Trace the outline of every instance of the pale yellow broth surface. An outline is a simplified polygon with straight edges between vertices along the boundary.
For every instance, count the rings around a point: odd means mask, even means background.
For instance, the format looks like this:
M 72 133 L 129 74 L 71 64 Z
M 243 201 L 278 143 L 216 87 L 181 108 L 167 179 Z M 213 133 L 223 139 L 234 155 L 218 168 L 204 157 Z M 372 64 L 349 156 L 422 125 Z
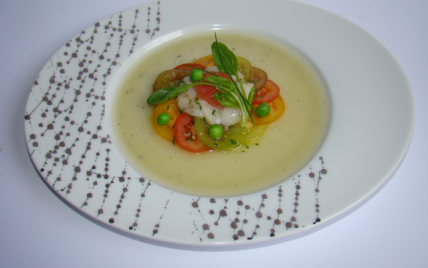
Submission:
M 225 44 L 239 56 L 247 58 L 253 65 L 266 71 L 270 79 L 279 85 L 286 107 L 285 112 L 279 120 L 269 126 L 262 138 L 258 142 L 231 152 L 212 152 L 197 154 L 188 152 L 158 136 L 152 126 L 151 116 L 153 108 L 145 102 L 152 91 L 152 84 L 159 73 L 183 63 L 187 63 L 211 53 L 211 45 L 214 40 L 214 32 L 203 35 L 181 37 L 147 53 L 141 59 L 136 67 L 123 81 L 115 96 L 112 111 L 113 141 L 130 165 L 145 177 L 167 188 L 196 196 L 233 196 L 251 193 L 273 186 L 296 174 L 313 157 L 323 140 L 327 129 L 329 116 L 327 95 L 319 76 L 301 56 L 281 45 L 246 34 L 235 34 L 219 31 L 217 35 L 219 41 Z

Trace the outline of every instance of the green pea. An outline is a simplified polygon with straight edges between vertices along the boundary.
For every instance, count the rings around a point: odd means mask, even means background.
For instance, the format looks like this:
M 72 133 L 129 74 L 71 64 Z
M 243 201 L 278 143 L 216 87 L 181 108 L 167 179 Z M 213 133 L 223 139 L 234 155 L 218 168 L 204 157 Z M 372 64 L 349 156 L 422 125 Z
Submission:
M 264 117 L 268 115 L 271 111 L 271 107 L 266 102 L 262 102 L 256 109 L 256 112 L 259 117 Z
M 214 124 L 209 127 L 208 132 L 211 137 L 215 139 L 218 139 L 222 137 L 224 132 L 224 130 L 222 126 L 218 124 Z
M 170 119 L 171 119 L 169 114 L 167 113 L 161 113 L 157 118 L 157 124 L 161 126 L 163 126 L 169 123 Z
M 201 81 L 203 79 L 204 75 L 203 71 L 200 69 L 195 69 L 191 72 L 190 77 L 191 81 L 196 82 Z

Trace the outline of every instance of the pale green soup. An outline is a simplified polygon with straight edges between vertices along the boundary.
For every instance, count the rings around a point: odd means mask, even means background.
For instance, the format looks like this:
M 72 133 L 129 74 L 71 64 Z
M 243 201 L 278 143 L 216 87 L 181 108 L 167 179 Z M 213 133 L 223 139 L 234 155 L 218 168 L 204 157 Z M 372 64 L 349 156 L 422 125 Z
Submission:
M 196 59 L 211 53 L 211 45 L 214 40 L 214 33 L 182 36 L 159 46 L 142 56 L 136 66 L 121 82 L 112 102 L 112 117 L 113 141 L 127 162 L 144 177 L 167 188 L 192 195 L 220 197 L 242 195 L 265 189 L 281 182 L 297 173 L 317 152 L 326 134 L 329 119 L 328 98 L 323 83 L 315 71 L 300 55 L 285 46 L 251 35 L 219 31 L 217 35 L 219 41 L 227 45 L 236 55 L 247 58 L 253 65 L 266 71 L 269 79 L 275 82 L 281 89 L 281 95 L 285 101 L 286 109 L 281 118 L 269 126 L 263 136 L 257 143 L 228 153 L 218 151 L 198 154 L 188 152 L 158 136 L 152 126 L 151 116 L 153 108 L 145 102 L 152 91 L 152 84 L 159 73 L 183 63 L 192 62 Z

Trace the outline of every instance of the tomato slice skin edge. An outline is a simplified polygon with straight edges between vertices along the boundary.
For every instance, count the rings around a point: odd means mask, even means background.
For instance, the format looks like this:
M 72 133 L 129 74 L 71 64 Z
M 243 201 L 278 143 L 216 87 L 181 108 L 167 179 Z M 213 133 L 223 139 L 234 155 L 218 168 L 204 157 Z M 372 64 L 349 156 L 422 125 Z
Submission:
M 190 63 L 184 63 L 186 64 L 182 64 L 175 67 L 174 69 L 191 70 L 195 70 L 193 69 L 197 68 L 202 69 L 206 69 L 206 67 L 200 64 Z M 195 68 L 191 68 L 194 67 L 195 67 Z M 190 67 L 188 66 L 192 66 Z

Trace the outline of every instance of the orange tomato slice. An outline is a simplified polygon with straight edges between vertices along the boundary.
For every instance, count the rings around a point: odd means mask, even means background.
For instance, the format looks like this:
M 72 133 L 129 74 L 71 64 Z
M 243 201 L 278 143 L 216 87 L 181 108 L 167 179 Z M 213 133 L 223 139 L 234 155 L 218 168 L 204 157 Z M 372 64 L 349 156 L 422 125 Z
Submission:
M 279 94 L 278 96 L 273 102 L 269 103 L 268 103 L 271 108 L 271 112 L 267 116 L 263 117 L 259 117 L 253 110 L 251 110 L 251 114 L 253 118 L 254 122 L 254 124 L 259 125 L 264 125 L 273 123 L 275 121 L 284 113 L 285 109 L 285 104 L 281 96 Z M 258 105 L 252 105 L 256 108 L 257 108 Z
M 180 114 L 177 103 L 175 98 L 164 103 L 158 104 L 155 108 L 152 115 L 152 123 L 155 130 L 158 134 L 159 135 L 166 140 L 172 142 L 174 137 L 174 125 L 177 118 Z M 158 125 L 157 122 L 157 117 L 162 113 L 167 113 L 169 114 L 171 119 L 170 120 L 166 125 L 162 126 Z
M 213 66 L 215 66 L 215 63 L 212 55 L 209 55 L 202 57 L 198 59 L 193 62 L 194 64 L 198 64 L 204 66 L 206 68 Z

